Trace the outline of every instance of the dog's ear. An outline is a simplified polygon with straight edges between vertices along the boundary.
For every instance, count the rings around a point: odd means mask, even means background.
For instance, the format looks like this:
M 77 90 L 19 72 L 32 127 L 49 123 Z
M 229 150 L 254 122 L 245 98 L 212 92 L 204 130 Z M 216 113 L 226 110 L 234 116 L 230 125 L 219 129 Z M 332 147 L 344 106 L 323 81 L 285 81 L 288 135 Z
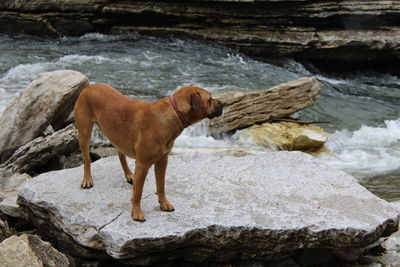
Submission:
M 195 93 L 191 94 L 191 107 L 196 110 L 201 110 L 203 107 L 201 96 L 199 93 Z

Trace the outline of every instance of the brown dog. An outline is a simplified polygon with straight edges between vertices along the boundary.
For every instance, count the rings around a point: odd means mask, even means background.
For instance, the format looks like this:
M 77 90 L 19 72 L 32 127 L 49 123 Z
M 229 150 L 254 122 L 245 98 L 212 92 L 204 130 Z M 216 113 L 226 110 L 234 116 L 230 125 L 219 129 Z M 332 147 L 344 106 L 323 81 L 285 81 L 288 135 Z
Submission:
M 180 134 L 184 128 L 205 118 L 213 118 L 221 115 L 223 106 L 221 102 L 212 98 L 210 93 L 202 88 L 190 86 L 181 88 L 172 96 L 150 103 L 143 102 L 128 98 L 112 87 L 102 84 L 94 84 L 86 87 L 78 97 L 74 110 L 74 116 L 79 135 L 80 148 L 83 154 L 84 168 L 84 176 L 81 184 L 81 188 L 91 188 L 93 184 L 90 168 L 89 148 L 92 129 L 94 123 L 98 124 L 103 134 L 107 136 L 112 144 L 116 147 L 127 182 L 133 183 L 132 210 L 132 218 L 137 221 L 146 221 L 140 206 L 142 191 L 149 168 L 154 164 L 158 199 L 162 211 L 174 211 L 173 207 L 166 197 L 164 190 L 166 169 L 168 160 L 168 156 L 172 149 L 175 140 Z M 135 173 L 131 171 L 126 160 L 126 156 L 136 159 Z

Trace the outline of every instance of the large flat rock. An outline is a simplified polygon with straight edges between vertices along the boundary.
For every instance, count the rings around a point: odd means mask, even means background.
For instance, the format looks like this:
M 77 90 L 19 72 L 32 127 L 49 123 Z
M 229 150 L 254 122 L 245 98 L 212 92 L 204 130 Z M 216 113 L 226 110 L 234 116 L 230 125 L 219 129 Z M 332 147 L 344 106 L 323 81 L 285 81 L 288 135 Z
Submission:
M 160 211 L 155 193 L 155 180 L 153 170 L 149 172 L 145 185 L 142 202 L 142 208 L 146 216 L 146 223 L 134 222 L 130 216 L 131 185 L 126 183 L 117 157 L 104 158 L 92 164 L 95 185 L 91 190 L 80 189 L 82 167 L 43 174 L 24 183 L 20 188 L 18 202 L 36 224 L 45 224 L 56 232 L 59 244 L 65 241 L 70 249 L 77 244 L 82 248 L 74 253 L 83 253 L 86 257 L 104 251 L 113 257 L 127 262 L 145 264 L 160 260 L 182 259 L 194 261 L 211 260 L 223 261 L 234 259 L 269 259 L 282 257 L 303 248 L 315 248 L 340 249 L 363 247 L 372 243 L 382 236 L 392 234 L 398 227 L 399 213 L 392 205 L 370 193 L 352 177 L 328 166 L 319 160 L 301 152 L 255 152 L 195 150 L 189 151 L 176 151 L 171 155 L 167 173 L 167 194 L 176 211 L 169 213 Z M 89 248 L 91 253 L 85 254 Z

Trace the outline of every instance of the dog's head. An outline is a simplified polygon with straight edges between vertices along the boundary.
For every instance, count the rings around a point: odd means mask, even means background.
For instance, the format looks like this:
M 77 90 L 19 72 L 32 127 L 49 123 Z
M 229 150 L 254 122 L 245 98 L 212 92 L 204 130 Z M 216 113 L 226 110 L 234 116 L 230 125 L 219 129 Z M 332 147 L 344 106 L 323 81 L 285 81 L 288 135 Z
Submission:
M 182 106 L 182 110 L 187 116 L 189 120 L 190 124 L 192 124 L 206 118 L 212 119 L 221 115 L 223 111 L 223 103 L 217 99 L 213 99 L 210 92 L 202 88 L 193 86 L 187 86 L 179 89 L 174 95 L 177 100 L 179 106 L 183 105 Z

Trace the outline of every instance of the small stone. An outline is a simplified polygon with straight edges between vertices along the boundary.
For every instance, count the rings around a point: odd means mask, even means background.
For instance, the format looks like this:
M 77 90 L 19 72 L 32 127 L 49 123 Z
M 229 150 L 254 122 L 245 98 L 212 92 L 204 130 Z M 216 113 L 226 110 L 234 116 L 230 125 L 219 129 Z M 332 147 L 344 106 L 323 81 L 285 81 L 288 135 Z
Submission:
M 48 125 L 48 126 L 43 133 L 45 136 L 51 135 L 55 132 L 52 126 L 50 125 Z

